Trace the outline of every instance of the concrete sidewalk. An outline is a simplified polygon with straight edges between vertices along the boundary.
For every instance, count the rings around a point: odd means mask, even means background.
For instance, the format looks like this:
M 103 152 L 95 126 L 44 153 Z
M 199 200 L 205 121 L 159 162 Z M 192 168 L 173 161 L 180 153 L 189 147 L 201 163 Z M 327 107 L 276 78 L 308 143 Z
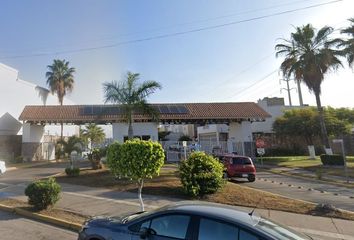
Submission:
M 92 216 L 97 215 L 117 215 L 140 211 L 140 206 L 137 198 L 137 194 L 128 192 L 119 192 L 109 189 L 95 188 L 66 184 L 62 184 L 62 198 L 56 206 L 68 210 L 73 211 Z M 294 228 L 299 231 L 309 234 L 316 239 L 337 239 L 354 240 L 354 221 L 349 221 L 345 220 L 311 216 L 271 210 L 257 209 L 256 212 L 260 215 L 289 226 Z M 164 197 L 147 195 L 143 195 L 146 210 L 152 209 L 174 202 L 181 201 L 178 199 L 168 198 Z M 26 200 L 26 196 L 22 196 L 25 185 L 15 185 L 6 187 L 7 192 L 11 193 L 11 197 Z M 250 211 L 250 208 L 240 207 L 242 210 Z

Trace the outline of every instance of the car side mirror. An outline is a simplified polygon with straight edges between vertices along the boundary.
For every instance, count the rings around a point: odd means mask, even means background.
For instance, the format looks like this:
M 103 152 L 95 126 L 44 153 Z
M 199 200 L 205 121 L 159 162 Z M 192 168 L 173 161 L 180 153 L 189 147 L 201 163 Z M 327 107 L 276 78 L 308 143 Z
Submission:
M 147 237 L 149 232 L 148 228 L 144 227 L 140 229 L 139 234 L 141 239 L 146 239 L 146 237 Z
M 150 235 L 156 235 L 156 231 L 153 230 L 153 229 L 145 227 L 142 227 L 139 232 L 140 237 L 141 239 L 145 239 Z

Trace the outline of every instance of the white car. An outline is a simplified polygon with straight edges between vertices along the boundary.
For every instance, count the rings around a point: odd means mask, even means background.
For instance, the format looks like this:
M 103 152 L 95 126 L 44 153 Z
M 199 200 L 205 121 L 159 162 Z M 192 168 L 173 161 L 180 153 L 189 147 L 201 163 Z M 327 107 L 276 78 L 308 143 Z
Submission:
M 0 175 L 6 172 L 6 166 L 4 161 L 0 161 Z

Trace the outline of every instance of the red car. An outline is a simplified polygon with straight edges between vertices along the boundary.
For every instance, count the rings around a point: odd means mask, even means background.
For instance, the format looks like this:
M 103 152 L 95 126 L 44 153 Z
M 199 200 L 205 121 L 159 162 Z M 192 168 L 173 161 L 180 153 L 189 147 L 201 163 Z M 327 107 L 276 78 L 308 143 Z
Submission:
M 224 165 L 226 169 L 224 173 L 226 178 L 238 177 L 239 178 L 247 178 L 249 182 L 254 182 L 256 177 L 256 169 L 250 157 L 232 154 L 223 154 L 218 156 L 217 156 Z

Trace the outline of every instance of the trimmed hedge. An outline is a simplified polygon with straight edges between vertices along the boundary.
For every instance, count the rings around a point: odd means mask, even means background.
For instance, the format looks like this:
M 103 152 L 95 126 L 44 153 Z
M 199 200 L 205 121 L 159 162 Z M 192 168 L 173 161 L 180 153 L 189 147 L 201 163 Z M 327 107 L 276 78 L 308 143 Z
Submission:
M 321 161 L 323 165 L 331 165 L 344 166 L 344 160 L 342 155 L 330 155 L 322 154 L 321 156 L 320 154 Z
M 33 182 L 26 187 L 25 191 L 25 195 L 28 196 L 28 203 L 33 206 L 36 210 L 41 210 L 46 209 L 50 206 L 53 206 L 60 198 L 61 187 L 60 186 L 55 180 L 54 178 L 50 178 L 46 180 L 38 180 Z
M 69 167 L 65 169 L 65 172 L 67 176 L 74 177 L 79 176 L 80 172 L 80 168 L 73 168 Z
M 193 152 L 187 160 L 182 161 L 179 168 L 180 172 L 180 178 L 184 191 L 189 195 L 194 197 L 214 193 L 219 189 L 225 184 L 225 180 L 223 178 L 224 165 L 217 160 L 213 157 L 202 152 Z

